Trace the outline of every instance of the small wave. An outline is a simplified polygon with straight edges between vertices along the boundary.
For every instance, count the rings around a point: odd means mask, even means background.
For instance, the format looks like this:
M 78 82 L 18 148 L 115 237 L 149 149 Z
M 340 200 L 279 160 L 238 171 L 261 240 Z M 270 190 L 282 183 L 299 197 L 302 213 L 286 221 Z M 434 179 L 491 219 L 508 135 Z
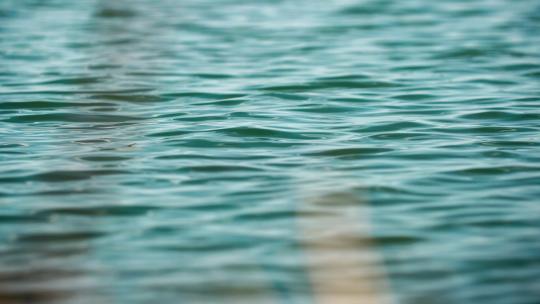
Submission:
M 536 120 L 540 120 L 540 114 L 536 113 L 523 113 L 511 111 L 492 110 L 488 111 L 480 111 L 473 113 L 464 114 L 459 117 L 463 119 L 474 120 L 487 120 L 508 121 L 519 121 Z
M 0 183 L 15 183 L 36 181 L 41 182 L 62 182 L 75 181 L 86 180 L 97 176 L 112 175 L 123 174 L 127 174 L 129 171 L 115 170 L 60 170 L 56 171 L 52 171 L 30 175 L 24 176 L 0 177 Z
M 43 114 L 23 115 L 13 116 L 3 121 L 13 123 L 46 122 L 90 122 L 94 123 L 103 122 L 125 122 L 141 120 L 143 118 L 132 116 L 122 115 L 90 114 L 68 113 L 51 113 L 47 114 Z

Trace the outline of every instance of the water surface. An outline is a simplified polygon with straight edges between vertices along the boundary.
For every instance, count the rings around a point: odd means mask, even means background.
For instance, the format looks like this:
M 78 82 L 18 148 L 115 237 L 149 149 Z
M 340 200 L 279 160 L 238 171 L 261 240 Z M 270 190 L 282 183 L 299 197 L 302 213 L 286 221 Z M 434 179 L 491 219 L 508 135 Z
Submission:
M 129 1 L 5 0 L 0 2 L 0 303 L 316 303 L 319 297 L 382 293 L 399 303 L 536 303 L 540 297 L 540 4 L 532 0 L 427 1 L 355 0 L 197 0 Z M 362 284 L 353 292 L 347 282 Z

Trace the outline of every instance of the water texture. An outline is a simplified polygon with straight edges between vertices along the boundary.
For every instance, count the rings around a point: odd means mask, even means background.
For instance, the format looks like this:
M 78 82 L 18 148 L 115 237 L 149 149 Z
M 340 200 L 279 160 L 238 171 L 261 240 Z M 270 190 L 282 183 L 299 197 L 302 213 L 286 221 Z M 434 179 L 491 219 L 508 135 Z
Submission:
M 0 2 L 0 303 L 326 303 L 324 297 L 385 295 L 397 303 L 447 303 L 534 304 L 540 300 L 540 4 L 533 0 L 424 1 L 360 0 L 315 1 L 311 0 L 80 0 L 4 0 Z

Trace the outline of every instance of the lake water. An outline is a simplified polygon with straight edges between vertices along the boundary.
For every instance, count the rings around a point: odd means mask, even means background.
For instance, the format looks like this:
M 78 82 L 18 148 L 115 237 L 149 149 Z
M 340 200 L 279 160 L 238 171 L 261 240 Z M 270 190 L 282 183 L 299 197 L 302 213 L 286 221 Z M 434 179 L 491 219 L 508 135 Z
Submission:
M 363 0 L 135 0 L 131 1 L 6 0 L 0 1 L 0 303 L 340 303 L 444 303 L 535 304 L 540 300 L 540 6 L 536 0 L 421 1 Z

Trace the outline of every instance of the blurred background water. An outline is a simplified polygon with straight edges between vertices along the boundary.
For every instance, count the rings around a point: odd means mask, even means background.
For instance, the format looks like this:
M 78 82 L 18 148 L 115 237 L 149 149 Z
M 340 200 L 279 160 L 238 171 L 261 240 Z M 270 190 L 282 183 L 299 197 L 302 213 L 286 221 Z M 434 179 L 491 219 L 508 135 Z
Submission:
M 372 293 L 385 294 L 398 303 L 538 303 L 540 296 L 540 4 L 533 0 L 425 0 L 160 0 L 4 0 L 0 2 L 0 303 L 319 303 L 320 289 L 350 281 L 372 288 L 322 290 L 328 296 L 351 296 L 346 303 L 362 303 L 354 297 Z

